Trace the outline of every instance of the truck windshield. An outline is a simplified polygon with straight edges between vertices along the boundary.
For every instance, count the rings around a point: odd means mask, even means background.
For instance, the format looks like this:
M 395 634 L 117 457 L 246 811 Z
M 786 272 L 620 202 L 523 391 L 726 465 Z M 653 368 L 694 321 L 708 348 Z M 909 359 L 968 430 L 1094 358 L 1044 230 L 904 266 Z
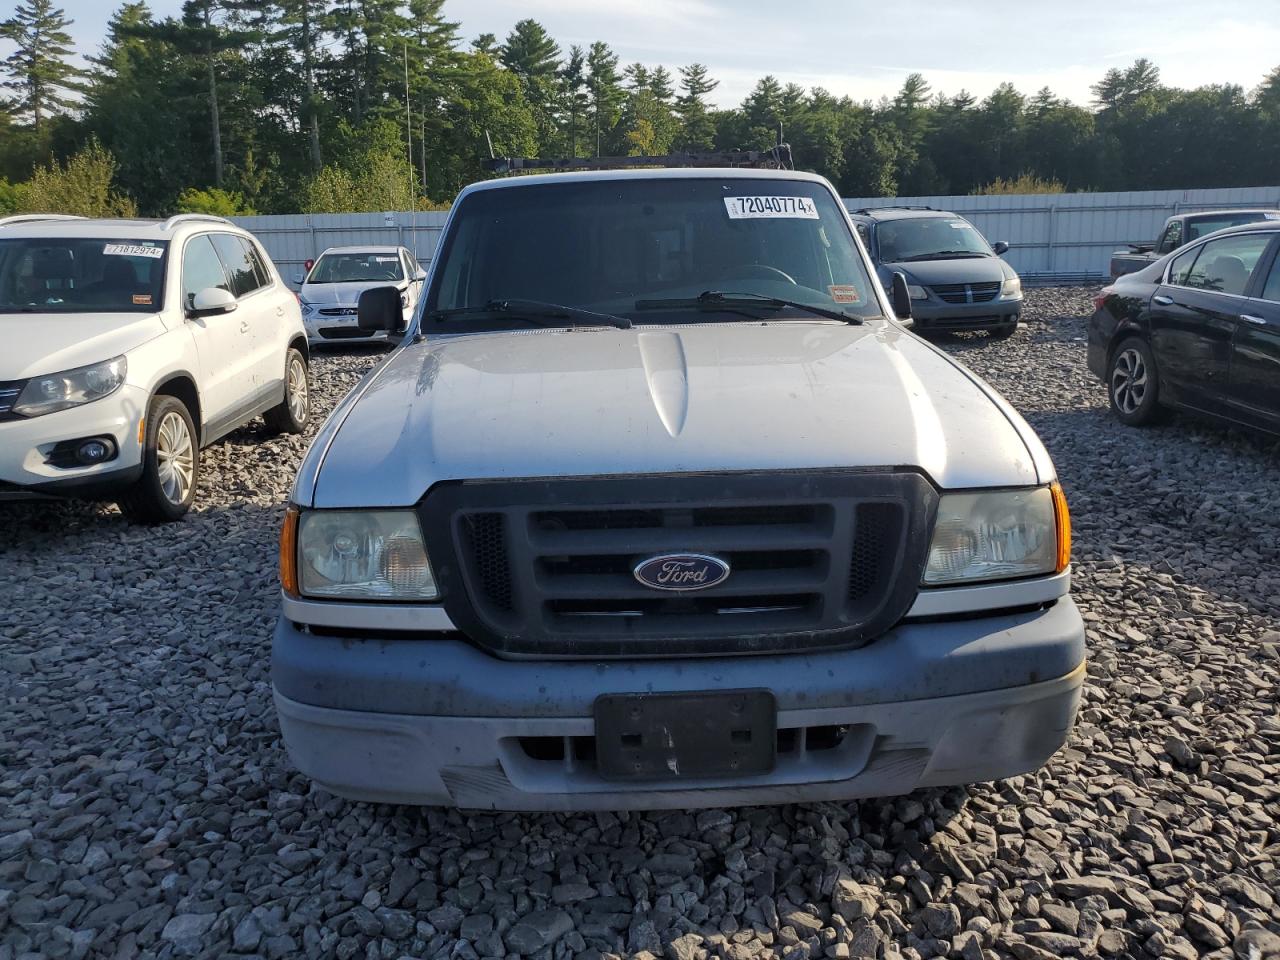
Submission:
M 1209 218 L 1188 218 L 1188 242 L 1194 240 L 1221 229 L 1242 224 L 1260 221 L 1269 218 L 1266 213 L 1253 213 L 1231 214 Z
M 0 313 L 38 312 L 51 313 L 155 312 L 162 307 L 163 281 L 168 245 L 166 241 L 136 240 L 106 237 L 92 238 L 29 237 L 0 239 Z
M 525 300 L 559 304 L 643 323 L 710 322 L 715 320 L 818 318 L 803 309 L 776 305 L 777 300 L 818 307 L 852 318 L 876 316 L 881 312 L 843 210 L 824 185 L 804 180 L 735 177 L 578 179 L 476 191 L 460 202 L 442 248 L 425 307 L 428 324 L 439 332 L 486 323 L 478 309 L 494 302 Z M 723 304 L 696 299 L 708 290 L 725 296 Z M 773 306 L 752 303 L 752 298 L 776 298 Z
M 993 255 L 993 251 L 980 233 L 967 222 L 958 218 L 934 217 L 913 217 L 882 222 L 877 231 L 880 262 L 890 263 L 929 259 L 961 258 Z
M 313 267 L 305 282 L 309 284 L 379 281 L 398 281 L 404 278 L 399 256 L 393 252 L 345 252 L 323 254 Z

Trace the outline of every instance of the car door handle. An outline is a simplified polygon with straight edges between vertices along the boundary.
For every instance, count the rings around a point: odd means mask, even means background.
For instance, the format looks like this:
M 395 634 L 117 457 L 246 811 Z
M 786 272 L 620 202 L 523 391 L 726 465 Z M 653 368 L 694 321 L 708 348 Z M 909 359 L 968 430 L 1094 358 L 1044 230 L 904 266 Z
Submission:
M 1263 326 L 1267 325 L 1267 321 L 1263 318 L 1251 315 L 1240 315 L 1239 319 L 1244 322 L 1255 325 Z
M 276 309 L 276 316 L 283 316 L 284 312 L 284 308 L 282 305 L 278 305 Z
M 1153 302 L 1159 305 L 1171 305 L 1175 302 L 1172 298 L 1164 295 L 1156 295 L 1152 297 Z
M 242 333 L 247 333 L 249 330 L 249 323 L 243 319 L 240 324 L 239 331 Z

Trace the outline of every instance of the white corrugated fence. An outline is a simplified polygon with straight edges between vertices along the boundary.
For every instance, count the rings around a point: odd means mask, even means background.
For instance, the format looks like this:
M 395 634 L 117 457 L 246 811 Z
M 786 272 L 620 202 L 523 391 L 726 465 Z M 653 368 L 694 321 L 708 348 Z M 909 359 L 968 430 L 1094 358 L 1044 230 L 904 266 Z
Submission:
M 296 276 L 302 272 L 305 260 L 316 259 L 323 250 L 332 246 L 359 245 L 402 245 L 410 249 L 425 267 L 431 262 L 448 212 L 377 212 L 344 214 L 307 214 L 233 217 L 234 222 L 253 233 L 263 245 L 288 284 L 296 289 Z
M 1168 215 L 1191 210 L 1251 207 L 1280 208 L 1280 186 L 1264 187 L 1161 191 L 985 196 L 952 196 L 845 199 L 850 210 L 895 204 L 924 205 L 965 215 L 990 241 L 1005 240 L 1012 245 L 1006 259 L 1025 278 L 1033 282 L 1069 282 L 1107 278 L 1111 252 L 1129 243 L 1151 243 Z M 381 212 L 353 214 L 325 214 L 236 217 L 235 221 L 258 237 L 292 287 L 306 260 L 316 258 L 328 246 L 361 244 L 397 244 L 407 246 L 425 266 L 432 258 L 448 213 Z
M 1280 186 L 1266 187 L 1158 191 L 984 196 L 947 196 L 888 198 L 845 198 L 850 211 L 888 205 L 923 205 L 958 213 L 971 221 L 990 241 L 1006 240 L 1011 248 L 1005 259 L 1027 280 L 1053 282 L 1107 279 L 1111 253 L 1128 243 L 1152 243 L 1167 218 L 1176 213 L 1198 210 L 1255 207 L 1280 209 Z

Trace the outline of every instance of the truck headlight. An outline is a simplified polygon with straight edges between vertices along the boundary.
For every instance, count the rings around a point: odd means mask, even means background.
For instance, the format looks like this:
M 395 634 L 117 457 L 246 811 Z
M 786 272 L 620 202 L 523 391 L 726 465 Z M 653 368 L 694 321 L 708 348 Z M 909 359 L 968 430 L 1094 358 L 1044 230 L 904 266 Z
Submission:
M 24 416 L 33 417 L 58 411 L 100 399 L 116 391 L 124 383 L 127 371 L 126 357 L 121 356 L 106 361 L 49 375 L 34 377 L 27 383 L 12 408 L 12 412 Z
M 419 522 L 415 512 L 408 510 L 346 511 L 340 510 L 313 510 L 299 513 L 297 523 L 297 584 L 300 595 L 310 597 L 397 601 L 425 601 L 438 599 L 439 593 L 427 556 Z
M 1056 573 L 1066 568 L 1070 552 L 1069 516 L 1060 486 L 1056 482 L 1050 486 L 1026 489 L 944 494 L 940 502 L 923 583 L 928 586 L 979 581 L 997 580 Z
M 1022 290 L 1020 278 L 1015 277 L 1003 280 L 1001 288 L 1001 296 L 1005 298 L 1018 298 L 1022 296 Z
M 926 290 L 923 286 L 914 284 L 909 284 L 908 289 L 911 300 L 924 300 L 928 299 L 928 294 Z

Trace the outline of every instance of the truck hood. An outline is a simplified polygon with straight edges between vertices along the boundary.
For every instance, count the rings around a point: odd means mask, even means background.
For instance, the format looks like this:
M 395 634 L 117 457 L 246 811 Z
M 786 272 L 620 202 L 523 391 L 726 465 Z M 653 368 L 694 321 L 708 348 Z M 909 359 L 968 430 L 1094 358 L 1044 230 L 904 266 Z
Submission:
M 297 499 L 318 507 L 411 505 L 435 483 L 443 480 L 883 466 L 919 466 L 942 488 L 1036 484 L 1046 455 L 1024 423 L 973 376 L 948 357 L 886 320 L 851 326 L 834 322 L 792 322 L 641 327 L 629 330 L 527 331 L 448 336 L 402 346 L 338 410 L 317 440 L 298 480 Z
M 62 371 L 110 359 L 125 353 L 166 331 L 163 321 L 155 314 L 127 313 L 23 313 L 0 315 L 0 341 L 4 346 L 0 353 L 0 381 L 18 380 Z
M 925 286 L 970 283 L 997 282 L 1016 276 L 1015 272 L 1000 257 L 990 257 L 901 262 L 880 264 L 879 272 L 887 290 L 891 285 L 892 272 L 899 271 L 904 272 L 911 281 Z
M 356 306 L 361 293 L 366 290 L 386 286 L 394 286 L 402 291 L 406 288 L 405 281 L 367 281 L 338 283 L 304 284 L 299 291 L 300 298 L 307 303 L 320 307 L 331 306 Z

